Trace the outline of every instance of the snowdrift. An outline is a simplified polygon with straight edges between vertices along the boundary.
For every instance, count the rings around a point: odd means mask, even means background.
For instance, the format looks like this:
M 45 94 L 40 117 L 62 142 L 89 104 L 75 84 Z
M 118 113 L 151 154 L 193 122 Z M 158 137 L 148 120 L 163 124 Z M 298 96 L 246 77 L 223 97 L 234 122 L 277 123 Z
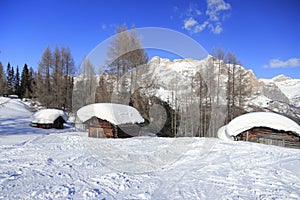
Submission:
M 4 97 L 0 97 L 0 105 L 1 111 L 2 113 L 9 112 L 14 112 L 29 113 L 30 107 L 22 102 L 21 100 L 17 99 L 12 99 Z

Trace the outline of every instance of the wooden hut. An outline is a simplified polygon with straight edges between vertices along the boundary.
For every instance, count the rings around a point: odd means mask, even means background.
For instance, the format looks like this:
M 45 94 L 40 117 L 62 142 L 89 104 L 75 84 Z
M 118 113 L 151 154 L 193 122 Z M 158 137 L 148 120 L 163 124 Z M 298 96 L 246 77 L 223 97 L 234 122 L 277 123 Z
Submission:
M 288 131 L 278 130 L 266 127 L 254 127 L 235 136 L 236 141 L 245 141 L 254 142 L 278 146 L 296 148 L 300 148 L 300 136 L 290 131 Z
M 68 118 L 64 111 L 56 109 L 42 109 L 44 110 L 40 110 L 33 114 L 31 122 L 31 126 L 34 127 L 47 129 L 54 128 L 59 129 L 63 129 L 64 127 L 64 122 L 65 124 Z
M 227 139 L 231 140 L 244 141 L 254 142 L 285 147 L 300 148 L 300 127 L 297 123 L 286 117 L 275 113 L 269 112 L 255 112 L 242 115 L 234 119 L 225 126 L 220 128 L 218 132 L 218 137 L 222 139 Z
M 140 124 L 144 122 L 144 120 L 141 116 L 139 112 L 134 108 L 126 105 L 105 103 L 96 103 L 98 104 L 93 104 L 85 106 L 78 110 L 77 114 L 79 118 L 86 126 L 88 130 L 88 136 L 98 138 L 124 138 L 136 136 L 140 135 L 141 128 Z

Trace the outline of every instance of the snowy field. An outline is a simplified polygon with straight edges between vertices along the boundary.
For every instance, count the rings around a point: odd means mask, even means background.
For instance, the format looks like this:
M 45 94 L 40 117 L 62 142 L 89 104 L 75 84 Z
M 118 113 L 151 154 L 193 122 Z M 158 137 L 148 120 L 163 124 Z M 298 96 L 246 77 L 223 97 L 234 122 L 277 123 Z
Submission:
M 88 138 L 86 132 L 80 132 L 72 128 L 61 130 L 50 129 L 46 130 L 33 128 L 29 126 L 31 114 L 23 103 L 17 101 L 0 98 L 0 199 L 300 199 L 300 150 L 243 142 L 227 142 L 214 138 L 168 138 L 146 137 L 126 139 L 102 139 Z

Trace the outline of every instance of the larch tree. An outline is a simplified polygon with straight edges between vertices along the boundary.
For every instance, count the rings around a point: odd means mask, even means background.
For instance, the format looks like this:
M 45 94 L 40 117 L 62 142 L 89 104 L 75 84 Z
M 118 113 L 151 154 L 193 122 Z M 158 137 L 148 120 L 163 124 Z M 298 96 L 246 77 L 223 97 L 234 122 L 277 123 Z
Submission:
M 49 107 L 51 106 L 52 102 L 52 93 L 50 75 L 51 71 L 53 68 L 53 62 L 51 50 L 49 46 L 48 46 L 44 52 L 41 59 L 39 63 L 38 70 L 38 76 L 36 80 L 37 82 L 37 96 L 39 101 L 48 108 Z
M 99 83 L 97 88 L 96 89 L 96 97 L 95 101 L 98 103 L 110 103 L 111 101 L 111 96 L 113 92 L 113 81 L 110 79 L 114 79 L 114 76 L 112 76 L 108 74 L 102 74 L 99 78 Z M 110 81 L 108 79 L 109 77 Z
M 246 75 L 248 73 L 240 66 L 235 54 L 229 52 L 228 54 L 227 52 L 227 63 L 228 61 L 227 67 L 228 65 L 227 72 L 228 76 L 226 93 L 227 101 L 227 119 L 226 121 L 227 123 L 237 116 L 241 115 L 245 112 L 243 106 L 245 100 L 247 96 L 249 96 L 249 88 L 247 85 L 249 80 Z
M 236 100 L 235 99 L 236 105 L 236 109 L 234 113 L 234 117 L 238 116 L 245 113 L 244 107 L 247 101 L 247 98 L 251 96 L 251 92 L 252 88 L 251 87 L 250 72 L 242 68 L 241 65 L 239 65 L 236 72 L 236 92 L 235 96 Z
M 63 69 L 62 64 L 61 51 L 60 51 L 58 46 L 57 45 L 53 54 L 53 72 L 51 78 L 52 76 L 52 88 L 52 105 L 50 106 L 57 108 L 61 108 L 63 104 L 63 100 L 62 99 L 63 93 L 62 89 L 64 84 L 62 81 L 62 71 Z
M 63 106 L 65 110 L 70 111 L 72 110 L 72 96 L 74 80 L 75 71 L 76 71 L 75 67 L 75 63 L 70 50 L 71 49 L 63 47 L 61 47 L 61 60 L 63 79 L 62 78 L 63 87 L 61 88 L 62 90 L 62 98 Z
M 118 84 L 117 85 L 117 91 L 122 95 L 123 92 L 127 96 L 132 94 L 134 89 L 137 77 L 137 67 L 144 64 L 148 63 L 148 56 L 142 46 L 140 39 L 137 34 L 134 26 L 133 25 L 132 30 L 128 30 L 126 25 L 116 27 L 116 35 L 113 39 L 107 51 L 108 61 L 107 59 L 106 63 L 109 69 L 112 73 L 116 74 Z
M 217 68 L 216 72 L 217 71 L 216 75 L 217 75 L 216 92 L 216 105 L 220 105 L 220 101 L 221 81 L 222 68 L 223 68 L 225 64 L 224 61 L 225 57 L 225 53 L 223 49 L 220 47 L 217 48 L 219 49 L 213 49 L 212 54 L 214 58 L 214 62 L 216 63 Z
M 53 53 L 51 51 L 49 45 L 44 52 L 41 59 L 39 63 L 38 72 L 34 76 L 32 83 L 32 90 L 36 98 L 44 105 L 49 108 L 56 108 L 63 109 L 67 111 L 71 111 L 72 107 L 73 77 L 75 73 L 74 61 L 69 48 L 61 47 L 60 49 L 57 45 Z M 31 73 L 32 78 L 33 73 Z
M 83 106 L 93 103 L 95 103 L 96 82 L 95 72 L 95 68 L 89 60 L 90 59 L 84 59 L 84 60 L 81 65 L 80 71 L 79 72 L 79 76 L 76 77 L 76 84 L 74 85 L 73 96 L 73 103 L 72 101 L 73 107 L 73 111 L 76 111 Z

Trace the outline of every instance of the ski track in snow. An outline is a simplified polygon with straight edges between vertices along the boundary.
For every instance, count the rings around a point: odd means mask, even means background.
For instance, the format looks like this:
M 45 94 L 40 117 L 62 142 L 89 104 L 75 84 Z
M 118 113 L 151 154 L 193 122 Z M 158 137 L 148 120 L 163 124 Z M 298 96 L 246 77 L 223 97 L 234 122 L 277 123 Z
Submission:
M 28 136 L 28 141 L 0 146 L 0 199 L 133 199 L 270 199 L 274 198 L 285 199 L 300 199 L 300 175 L 299 171 L 300 161 L 300 150 L 287 149 L 270 146 L 247 143 L 231 143 L 221 142 L 217 139 L 207 139 L 201 138 L 191 139 L 191 144 L 189 148 L 177 161 L 161 167 L 157 171 L 141 173 L 123 172 L 106 166 L 97 158 L 89 153 L 89 149 L 85 146 L 79 133 L 65 132 L 67 133 L 55 133 L 47 135 Z M 209 151 L 203 154 L 202 150 L 204 142 L 217 142 Z M 141 150 L 148 147 L 145 142 L 144 146 L 136 146 Z M 124 162 L 132 162 L 138 165 L 138 161 L 133 159 Z M 148 140 L 151 145 L 156 138 Z M 117 140 L 117 142 L 123 143 L 125 141 Z
M 0 199 L 140 199 L 294 199 L 300 199 L 300 150 L 243 142 L 227 142 L 214 138 L 153 138 L 147 137 L 124 139 L 102 139 L 88 138 L 86 132 L 80 132 L 72 128 L 61 130 L 50 129 L 46 130 L 29 127 L 31 113 L 24 111 L 9 111 L 7 107 L 1 107 L 0 115 Z

